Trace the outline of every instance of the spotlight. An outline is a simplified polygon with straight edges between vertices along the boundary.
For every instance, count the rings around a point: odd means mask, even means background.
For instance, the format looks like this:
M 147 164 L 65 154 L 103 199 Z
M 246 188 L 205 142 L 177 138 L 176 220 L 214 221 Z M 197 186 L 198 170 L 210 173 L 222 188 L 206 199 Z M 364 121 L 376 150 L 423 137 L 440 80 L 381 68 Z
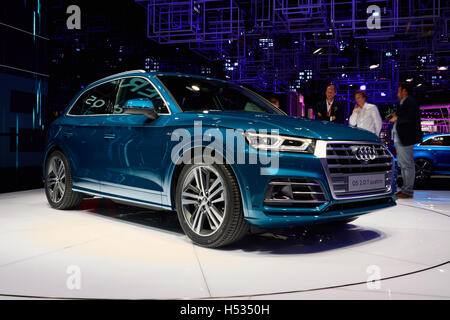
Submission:
M 422 83 L 420 83 L 415 87 L 419 87 L 422 86 Z
M 385 92 L 381 92 L 381 96 L 384 97 L 386 96 L 386 93 Z
M 314 54 L 316 54 L 322 50 L 322 48 L 320 48 L 316 49 L 313 53 Z
M 369 69 L 375 69 L 379 67 L 379 64 L 372 64 L 374 65 L 370 65 Z
M 360 90 L 364 90 L 362 91 L 366 90 L 366 85 L 361 85 L 360 88 Z
M 412 82 L 413 80 L 413 78 L 409 78 L 405 80 L 408 82 Z
M 437 70 L 444 71 L 448 70 L 448 67 L 445 66 L 441 66 L 437 68 L 439 69 Z
M 191 88 L 195 91 L 200 91 L 200 88 L 198 86 L 194 85 L 192 85 Z

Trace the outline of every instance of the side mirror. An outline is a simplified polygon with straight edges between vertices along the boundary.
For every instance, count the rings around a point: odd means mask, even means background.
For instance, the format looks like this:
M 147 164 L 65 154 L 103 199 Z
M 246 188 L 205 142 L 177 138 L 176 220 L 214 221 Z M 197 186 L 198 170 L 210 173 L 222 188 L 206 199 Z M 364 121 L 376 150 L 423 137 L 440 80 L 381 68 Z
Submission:
M 127 100 L 123 106 L 123 113 L 128 114 L 140 115 L 144 115 L 148 118 L 152 120 L 157 119 L 158 115 L 155 110 L 154 107 L 153 103 L 148 99 L 144 98 L 139 98 L 135 99 Z

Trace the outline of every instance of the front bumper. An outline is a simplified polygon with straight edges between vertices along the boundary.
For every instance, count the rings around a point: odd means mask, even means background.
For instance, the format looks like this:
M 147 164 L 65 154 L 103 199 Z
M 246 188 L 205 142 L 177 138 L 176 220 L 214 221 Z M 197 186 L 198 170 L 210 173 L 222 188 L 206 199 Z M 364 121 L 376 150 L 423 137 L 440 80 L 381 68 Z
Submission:
M 278 169 L 265 166 L 242 164 L 233 166 L 241 189 L 245 218 L 248 223 L 255 226 L 269 228 L 286 227 L 329 222 L 346 219 L 395 205 L 394 187 L 395 179 L 391 179 L 392 184 L 387 192 L 360 197 L 337 198 L 330 187 L 329 180 L 322 158 L 312 154 L 288 153 L 280 153 L 278 157 Z M 284 179 L 306 179 L 313 180 L 319 183 L 323 190 L 325 200 L 319 203 L 316 207 L 284 206 L 272 205 L 265 200 L 265 196 L 269 183 L 275 179 Z M 247 147 L 246 152 L 251 153 L 256 151 Z

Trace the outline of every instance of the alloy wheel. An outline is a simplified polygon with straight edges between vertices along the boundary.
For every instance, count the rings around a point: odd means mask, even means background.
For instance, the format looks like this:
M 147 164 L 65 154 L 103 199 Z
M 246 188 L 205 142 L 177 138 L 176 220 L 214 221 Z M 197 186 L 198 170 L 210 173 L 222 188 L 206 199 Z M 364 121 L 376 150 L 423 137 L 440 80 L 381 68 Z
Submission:
M 420 180 L 425 180 L 431 176 L 433 172 L 432 165 L 428 160 L 424 159 L 417 159 L 415 162 L 416 178 Z
M 59 203 L 62 199 L 64 195 L 66 188 L 66 174 L 65 167 L 63 162 L 60 158 L 56 156 L 52 158 L 47 170 L 47 189 L 51 199 L 55 203 Z
M 213 234 L 219 229 L 223 222 L 225 217 L 226 201 L 226 191 L 224 181 L 220 174 L 213 167 L 204 165 L 194 166 L 187 174 L 182 186 L 181 202 L 183 215 L 188 225 L 193 232 L 200 236 L 209 236 Z

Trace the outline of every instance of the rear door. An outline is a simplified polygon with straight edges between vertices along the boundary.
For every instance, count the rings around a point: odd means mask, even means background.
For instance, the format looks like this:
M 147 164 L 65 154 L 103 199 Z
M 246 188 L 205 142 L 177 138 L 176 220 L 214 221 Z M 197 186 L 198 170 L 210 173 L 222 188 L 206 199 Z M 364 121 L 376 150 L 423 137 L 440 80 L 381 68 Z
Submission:
M 84 190 L 99 191 L 99 180 L 104 174 L 105 165 L 103 153 L 105 142 L 103 125 L 115 100 L 117 86 L 120 81 L 114 80 L 96 86 L 84 92 L 77 100 L 67 114 L 66 126 L 63 128 L 64 144 L 69 156 L 72 171 L 74 187 L 82 191 Z

